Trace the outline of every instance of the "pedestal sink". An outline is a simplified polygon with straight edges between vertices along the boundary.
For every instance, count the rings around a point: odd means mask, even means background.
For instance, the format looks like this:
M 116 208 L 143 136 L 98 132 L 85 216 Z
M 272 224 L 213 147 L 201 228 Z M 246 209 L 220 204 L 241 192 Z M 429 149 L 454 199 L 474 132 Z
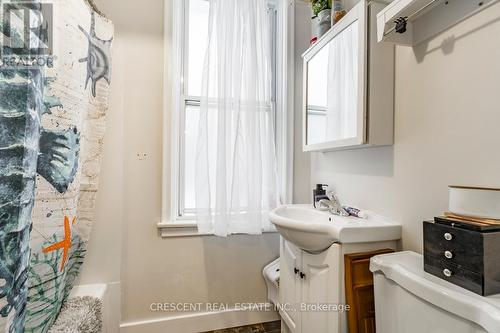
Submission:
M 401 237 L 401 226 L 391 220 L 368 211 L 368 218 L 342 217 L 314 209 L 311 205 L 288 205 L 277 208 L 270 213 L 271 220 L 280 233 L 279 296 L 280 304 L 347 304 L 345 278 L 346 280 L 345 268 L 348 263 L 346 255 L 356 254 L 358 259 L 350 263 L 350 281 L 363 281 L 370 273 L 367 265 L 359 264 L 375 251 L 386 251 L 397 250 L 398 241 Z M 279 309 L 282 333 L 343 333 L 348 331 L 346 311 L 317 311 L 303 310 L 298 306 Z M 371 285 L 367 284 L 363 289 L 352 290 L 352 295 L 357 295 Z M 366 298 L 364 308 L 371 309 L 368 298 Z M 361 314 L 369 311 L 358 308 Z M 367 323 L 371 318 L 367 317 Z
M 333 215 L 328 212 L 316 210 L 312 205 L 286 205 L 274 209 L 270 214 L 270 219 L 284 239 L 288 240 L 301 249 L 313 253 L 317 253 L 323 251 L 329 247 L 334 243 L 357 243 L 376 242 L 393 240 L 397 240 L 401 238 L 401 225 L 372 212 L 368 212 L 368 218 L 364 219 L 353 217 L 344 217 Z

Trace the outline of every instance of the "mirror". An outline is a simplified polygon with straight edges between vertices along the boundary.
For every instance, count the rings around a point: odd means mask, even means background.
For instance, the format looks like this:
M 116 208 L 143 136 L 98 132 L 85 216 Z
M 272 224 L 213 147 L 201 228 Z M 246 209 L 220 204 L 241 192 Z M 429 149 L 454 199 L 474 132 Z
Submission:
M 359 30 L 359 22 L 357 19 L 332 38 L 310 58 L 306 65 L 307 81 L 305 90 L 306 96 L 306 145 L 312 145 L 360 137 L 358 122 L 362 120 L 358 112 L 359 108 L 359 77 L 358 73 L 359 63 L 359 56 L 358 52 L 360 39 Z

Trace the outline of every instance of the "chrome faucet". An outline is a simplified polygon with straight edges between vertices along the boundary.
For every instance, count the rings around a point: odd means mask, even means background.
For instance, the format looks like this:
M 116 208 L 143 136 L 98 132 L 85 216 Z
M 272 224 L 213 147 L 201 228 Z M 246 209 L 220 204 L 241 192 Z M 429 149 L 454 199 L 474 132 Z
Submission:
M 349 216 L 349 215 L 342 207 L 338 198 L 335 194 L 334 192 L 329 192 L 327 195 L 329 199 L 323 199 L 318 202 L 319 208 L 323 208 L 327 210 L 332 214 L 340 216 Z

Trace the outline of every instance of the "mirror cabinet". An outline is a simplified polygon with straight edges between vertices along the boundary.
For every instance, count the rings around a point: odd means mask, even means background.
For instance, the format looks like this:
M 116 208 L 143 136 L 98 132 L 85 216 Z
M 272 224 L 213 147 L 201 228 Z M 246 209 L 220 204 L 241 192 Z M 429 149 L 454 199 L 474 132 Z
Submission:
M 377 42 L 376 29 L 376 14 L 387 5 L 382 2 L 361 0 L 333 27 L 303 54 L 304 67 L 303 110 L 304 119 L 303 136 L 303 151 L 323 151 L 381 145 L 389 145 L 393 143 L 394 87 L 394 45 Z

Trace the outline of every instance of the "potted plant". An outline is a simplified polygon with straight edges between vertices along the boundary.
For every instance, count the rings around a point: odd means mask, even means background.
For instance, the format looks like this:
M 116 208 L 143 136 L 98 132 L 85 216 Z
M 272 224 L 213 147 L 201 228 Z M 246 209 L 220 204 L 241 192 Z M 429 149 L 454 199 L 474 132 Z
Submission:
M 311 5 L 313 17 L 312 18 L 312 25 L 311 29 L 312 33 L 311 44 L 314 44 L 323 34 L 327 32 L 331 25 L 331 0 L 311 0 Z
M 312 7 L 313 16 L 318 16 L 318 14 L 322 11 L 326 9 L 331 9 L 331 2 L 328 0 L 313 0 L 311 1 Z

